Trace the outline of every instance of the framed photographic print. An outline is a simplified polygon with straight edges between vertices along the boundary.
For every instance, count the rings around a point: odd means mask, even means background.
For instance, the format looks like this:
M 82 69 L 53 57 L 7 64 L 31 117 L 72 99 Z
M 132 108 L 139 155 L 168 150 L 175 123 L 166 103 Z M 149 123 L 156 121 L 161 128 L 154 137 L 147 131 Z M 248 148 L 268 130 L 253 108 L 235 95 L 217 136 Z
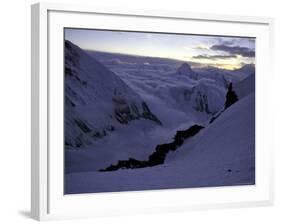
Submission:
M 181 211 L 191 209 L 268 205 L 272 203 L 272 152 L 270 128 L 270 109 L 267 105 L 272 74 L 272 19 L 251 17 L 178 12 L 97 9 L 93 7 L 41 3 L 32 5 L 32 216 L 39 220 L 96 216 L 104 216 L 150 212 Z

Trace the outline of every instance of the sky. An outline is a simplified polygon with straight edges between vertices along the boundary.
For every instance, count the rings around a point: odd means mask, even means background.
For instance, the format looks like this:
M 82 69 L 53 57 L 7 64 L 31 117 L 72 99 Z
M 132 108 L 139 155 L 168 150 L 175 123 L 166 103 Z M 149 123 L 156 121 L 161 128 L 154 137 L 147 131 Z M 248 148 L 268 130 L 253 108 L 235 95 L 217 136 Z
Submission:
M 157 33 L 134 32 L 85 29 L 79 29 L 65 28 L 65 39 L 70 41 L 77 45 L 82 49 L 126 54 L 155 57 L 170 58 L 190 62 L 199 66 L 212 66 L 230 70 L 237 69 L 246 64 L 255 64 L 255 38 L 245 37 L 208 36 L 201 35 L 179 34 Z

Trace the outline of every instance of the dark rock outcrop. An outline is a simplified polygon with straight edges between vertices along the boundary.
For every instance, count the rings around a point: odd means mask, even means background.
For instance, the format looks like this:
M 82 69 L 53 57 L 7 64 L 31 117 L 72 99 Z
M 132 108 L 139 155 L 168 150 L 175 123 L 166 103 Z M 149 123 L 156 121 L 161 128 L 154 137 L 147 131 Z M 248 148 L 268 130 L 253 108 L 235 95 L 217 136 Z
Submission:
M 176 134 L 174 137 L 174 141 L 170 143 L 161 144 L 156 146 L 155 151 L 149 156 L 148 160 L 142 161 L 132 158 L 127 159 L 129 160 L 119 160 L 117 164 L 115 165 L 111 165 L 104 169 L 99 170 L 103 172 L 108 171 L 115 171 L 121 169 L 134 169 L 139 168 L 150 167 L 162 164 L 164 163 L 166 156 L 169 151 L 174 151 L 183 144 L 186 139 L 195 136 L 200 130 L 204 128 L 203 126 L 198 125 L 194 125 L 189 128 L 190 129 L 179 131 L 178 130 Z

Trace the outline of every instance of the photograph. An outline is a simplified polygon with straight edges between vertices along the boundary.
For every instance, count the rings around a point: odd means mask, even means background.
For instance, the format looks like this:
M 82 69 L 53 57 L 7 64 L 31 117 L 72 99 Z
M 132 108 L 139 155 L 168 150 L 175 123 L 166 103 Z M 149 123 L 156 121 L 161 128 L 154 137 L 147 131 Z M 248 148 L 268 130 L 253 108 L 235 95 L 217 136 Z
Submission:
M 64 155 L 64 194 L 100 193 L 115 192 L 154 190 L 255 185 L 255 60 L 256 38 L 249 36 L 208 35 L 197 33 L 173 33 L 119 30 L 108 30 L 64 27 L 64 34 Z

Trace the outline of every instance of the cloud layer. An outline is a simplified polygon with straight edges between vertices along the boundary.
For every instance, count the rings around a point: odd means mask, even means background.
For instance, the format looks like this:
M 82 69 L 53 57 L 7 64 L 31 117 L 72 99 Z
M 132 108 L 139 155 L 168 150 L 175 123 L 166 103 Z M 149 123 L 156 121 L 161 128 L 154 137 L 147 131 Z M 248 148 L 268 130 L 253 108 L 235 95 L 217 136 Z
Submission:
M 237 58 L 237 55 L 233 54 L 234 55 L 208 55 L 205 54 L 201 55 L 193 56 L 194 59 L 204 59 L 217 60 L 224 59 Z
M 249 48 L 245 47 L 236 46 L 220 45 L 214 45 L 210 48 L 215 51 L 220 51 L 225 52 L 231 55 L 240 55 L 244 57 L 255 57 L 255 51 Z

